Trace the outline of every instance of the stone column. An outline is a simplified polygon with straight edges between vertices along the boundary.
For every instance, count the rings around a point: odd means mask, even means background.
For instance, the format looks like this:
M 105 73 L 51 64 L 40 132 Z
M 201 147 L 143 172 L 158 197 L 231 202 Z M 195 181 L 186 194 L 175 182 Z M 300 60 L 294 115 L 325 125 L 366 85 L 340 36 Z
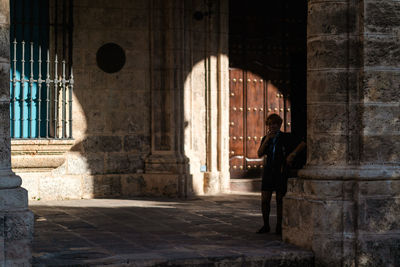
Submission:
M 283 240 L 313 250 L 316 257 L 316 265 L 329 266 L 395 266 L 399 264 L 400 252 L 400 152 L 400 123 L 399 112 L 400 92 L 400 48 L 399 44 L 400 20 L 400 2 L 392 0 L 376 1 L 339 0 L 335 1 L 310 0 L 308 4 L 308 54 L 307 103 L 308 155 L 306 168 L 300 172 L 300 178 L 290 181 L 288 194 L 284 202 L 284 211 Z
M 28 266 L 31 256 L 30 247 L 33 231 L 33 215 L 28 209 L 27 191 L 21 187 L 21 178 L 11 171 L 11 151 L 9 106 L 10 100 L 10 73 L 10 50 L 9 31 L 10 27 L 9 0 L 0 0 L 0 230 L 0 266 Z
M 145 162 L 145 180 L 147 191 L 152 194 L 183 196 L 190 195 L 190 183 L 188 167 L 188 159 L 184 156 L 183 145 L 183 112 L 184 56 L 183 52 L 184 38 L 184 19 L 182 15 L 184 11 L 184 1 L 175 0 L 161 1 L 153 0 L 150 5 L 150 49 L 151 65 L 150 69 L 151 75 L 151 126 L 152 132 L 151 153 Z

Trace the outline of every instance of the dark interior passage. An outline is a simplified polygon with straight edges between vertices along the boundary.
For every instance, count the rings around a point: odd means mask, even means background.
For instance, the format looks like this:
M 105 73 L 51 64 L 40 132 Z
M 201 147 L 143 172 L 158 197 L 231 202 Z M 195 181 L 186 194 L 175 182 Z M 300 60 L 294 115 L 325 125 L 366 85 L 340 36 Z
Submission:
M 242 1 L 235 0 L 230 1 L 229 40 L 230 82 L 230 170 L 232 178 L 238 178 L 259 177 L 262 167 L 262 161 L 256 158 L 256 151 L 259 145 L 260 137 L 265 134 L 264 120 L 270 113 L 278 113 L 284 120 L 282 131 L 291 132 L 305 139 L 306 133 L 306 38 L 307 16 L 307 1 L 265 1 L 261 4 L 257 1 Z M 305 154 L 298 159 L 297 168 L 305 162 Z

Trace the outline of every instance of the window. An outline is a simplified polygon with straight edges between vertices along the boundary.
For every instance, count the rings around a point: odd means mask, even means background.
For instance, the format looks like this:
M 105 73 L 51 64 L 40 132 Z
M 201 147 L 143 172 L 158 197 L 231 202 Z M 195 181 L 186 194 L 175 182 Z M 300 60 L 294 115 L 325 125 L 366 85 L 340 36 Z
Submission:
M 42 138 L 61 139 L 72 138 L 72 100 L 73 84 L 72 61 L 72 32 L 73 26 L 72 7 L 72 0 L 10 0 L 10 18 L 11 22 L 10 33 L 10 56 L 11 60 L 10 83 L 10 117 L 11 137 L 17 139 L 38 139 Z

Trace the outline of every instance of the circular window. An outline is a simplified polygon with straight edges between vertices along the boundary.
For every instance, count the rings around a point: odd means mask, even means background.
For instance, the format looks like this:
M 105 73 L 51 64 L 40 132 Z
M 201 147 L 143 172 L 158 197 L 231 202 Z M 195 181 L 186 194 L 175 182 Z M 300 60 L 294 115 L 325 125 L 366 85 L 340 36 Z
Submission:
M 125 53 L 123 49 L 118 45 L 114 43 L 108 43 L 100 47 L 96 55 L 96 59 L 98 67 L 107 73 L 114 73 L 120 71 L 124 65 L 126 61 Z

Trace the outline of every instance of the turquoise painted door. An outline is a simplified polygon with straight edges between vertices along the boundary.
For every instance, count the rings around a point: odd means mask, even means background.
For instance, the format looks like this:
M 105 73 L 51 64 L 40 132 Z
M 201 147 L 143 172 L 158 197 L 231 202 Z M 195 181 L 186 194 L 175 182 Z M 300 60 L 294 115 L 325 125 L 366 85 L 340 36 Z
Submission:
M 47 75 L 46 61 L 47 51 L 49 47 L 49 7 L 48 0 L 10 0 L 10 19 L 11 23 L 10 32 L 10 64 L 11 68 L 10 75 L 10 116 L 11 138 L 35 138 L 46 137 L 46 93 L 47 90 L 45 82 L 38 84 L 39 74 L 44 81 Z M 38 64 L 42 61 L 41 65 Z

